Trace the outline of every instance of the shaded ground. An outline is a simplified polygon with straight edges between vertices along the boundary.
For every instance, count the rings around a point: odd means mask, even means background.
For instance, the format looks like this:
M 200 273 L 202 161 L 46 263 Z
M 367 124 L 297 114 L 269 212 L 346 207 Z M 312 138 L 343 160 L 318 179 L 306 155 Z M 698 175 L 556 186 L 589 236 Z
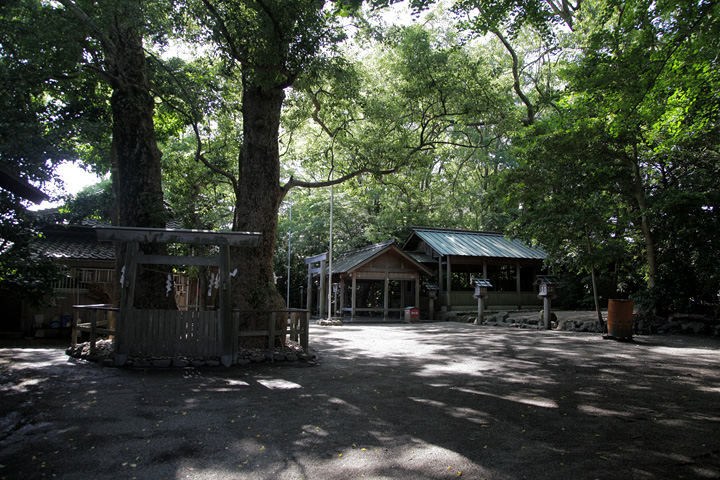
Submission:
M 707 337 L 673 336 L 636 337 L 635 343 L 608 341 L 595 334 L 490 328 L 454 323 L 311 327 L 311 344 L 321 357 L 317 367 L 304 363 L 204 369 L 133 370 L 108 368 L 67 357 L 59 348 L 0 348 L 0 478 L 175 479 L 450 479 L 596 479 L 720 478 L 720 340 Z

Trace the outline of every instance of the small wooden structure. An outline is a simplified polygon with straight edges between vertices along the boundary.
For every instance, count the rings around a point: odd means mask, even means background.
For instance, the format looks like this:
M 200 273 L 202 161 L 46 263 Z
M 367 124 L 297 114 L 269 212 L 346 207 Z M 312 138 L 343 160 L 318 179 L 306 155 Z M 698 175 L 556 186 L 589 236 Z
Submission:
M 534 283 L 535 276 L 543 271 L 543 263 L 547 255 L 540 249 L 529 246 L 518 240 L 506 238 L 498 233 L 425 227 L 412 227 L 411 232 L 402 247 L 405 252 L 437 273 L 441 309 L 448 311 L 470 309 L 474 303 L 472 287 L 468 286 L 471 275 L 487 279 L 494 285 L 494 290 L 487 295 L 486 305 L 505 309 L 534 307 L 539 304 Z
M 420 308 L 421 275 L 430 275 L 431 271 L 401 249 L 393 239 L 340 254 L 333 263 L 332 280 L 328 282 L 332 287 L 338 287 L 339 301 L 334 310 L 341 312 L 342 316 L 350 315 L 350 321 L 355 321 L 360 314 L 389 321 L 392 314 L 400 318 L 406 307 Z M 322 309 L 327 273 L 324 268 L 326 253 L 305 260 L 308 265 L 308 287 L 310 291 L 312 275 L 316 273 L 320 275 L 320 300 Z M 313 262 L 321 262 L 320 269 L 310 268 Z M 370 298 L 369 292 L 376 293 Z M 361 289 L 366 295 L 360 295 Z M 396 287 L 391 290 L 391 283 Z M 394 290 L 396 295 L 391 295 Z
M 235 232 L 218 232 L 191 230 L 172 230 L 149 228 L 117 227 L 97 228 L 98 239 L 104 241 L 116 241 L 127 242 L 120 306 L 116 323 L 115 352 L 115 365 L 124 365 L 129 355 L 160 356 L 218 356 L 226 367 L 237 359 L 237 338 L 234 333 L 230 296 L 230 247 L 252 247 L 259 243 L 261 233 Z M 194 311 L 139 309 L 133 308 L 136 282 L 137 264 L 172 265 L 199 265 L 219 268 L 219 307 L 217 311 Z M 140 243 L 172 243 L 216 245 L 220 253 L 213 257 L 147 255 L 140 250 Z

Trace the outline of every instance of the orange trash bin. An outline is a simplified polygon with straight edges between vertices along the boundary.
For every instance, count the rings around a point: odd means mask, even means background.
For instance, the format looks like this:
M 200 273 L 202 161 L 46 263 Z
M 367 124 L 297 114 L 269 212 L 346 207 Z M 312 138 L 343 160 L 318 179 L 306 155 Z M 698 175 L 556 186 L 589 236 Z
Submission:
M 634 302 L 630 300 L 610 299 L 608 304 L 607 327 L 609 337 L 626 338 L 632 337 L 633 331 L 633 318 Z

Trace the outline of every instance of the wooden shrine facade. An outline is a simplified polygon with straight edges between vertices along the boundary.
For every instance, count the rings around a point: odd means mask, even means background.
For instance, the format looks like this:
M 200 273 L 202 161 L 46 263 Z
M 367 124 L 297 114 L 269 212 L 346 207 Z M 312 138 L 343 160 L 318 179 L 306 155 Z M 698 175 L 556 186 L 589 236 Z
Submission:
M 411 233 L 403 245 L 403 250 L 427 267 L 432 269 L 439 292 L 439 304 L 444 311 L 475 309 L 476 300 L 473 296 L 472 278 L 488 279 L 493 286 L 489 291 L 486 305 L 493 308 L 538 308 L 543 302 L 537 298 L 537 287 L 533 284 L 538 275 L 545 272 L 544 262 L 547 255 L 542 249 L 529 246 L 516 239 L 510 239 L 498 233 L 424 227 L 412 227 Z
M 129 356 L 217 356 L 225 366 L 236 362 L 238 348 L 231 308 L 230 289 L 230 247 L 253 247 L 258 245 L 261 234 L 245 232 L 222 232 L 123 227 L 97 227 L 98 240 L 126 242 L 126 256 L 121 288 L 120 306 L 116 322 L 114 346 L 116 365 L 123 365 Z M 134 307 L 137 268 L 138 264 L 165 265 L 190 265 L 217 267 L 219 274 L 218 310 L 197 312 L 174 310 L 139 309 Z M 218 254 L 211 257 L 156 255 L 145 254 L 140 248 L 140 243 L 174 243 L 217 246 Z
M 309 268 L 309 288 L 315 273 L 318 277 L 319 282 L 318 309 L 321 317 L 326 315 L 325 305 L 328 305 L 333 313 L 353 321 L 361 317 L 388 320 L 393 317 L 401 318 L 406 307 L 420 307 L 421 276 L 431 274 L 430 270 L 399 248 L 395 241 L 391 240 L 343 253 L 332 263 L 332 281 L 327 283 L 329 287 L 325 288 L 328 273 L 325 269 L 327 262 L 325 254 L 305 260 L 311 267 L 311 261 L 320 262 L 320 268 Z M 331 291 L 329 302 L 324 298 L 327 290 Z

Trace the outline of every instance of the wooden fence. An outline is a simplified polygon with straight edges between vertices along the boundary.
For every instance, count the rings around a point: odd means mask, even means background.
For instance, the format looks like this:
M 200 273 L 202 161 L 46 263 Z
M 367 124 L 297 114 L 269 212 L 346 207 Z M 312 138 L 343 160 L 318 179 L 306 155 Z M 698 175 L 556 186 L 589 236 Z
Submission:
M 90 332 L 90 353 L 94 354 L 96 350 L 96 340 L 98 335 L 115 335 L 121 338 L 124 349 L 123 354 L 131 356 L 183 357 L 209 357 L 222 356 L 223 339 L 217 311 L 161 310 L 130 309 L 126 317 L 125 325 L 115 330 L 108 328 L 108 314 L 119 310 L 108 305 L 75 305 L 76 313 L 73 317 L 72 343 L 76 345 L 78 336 L 82 332 Z M 298 342 L 305 352 L 308 348 L 310 311 L 306 310 L 289 309 L 268 311 L 248 310 L 234 310 L 232 314 L 233 318 L 231 336 L 233 340 L 232 364 L 237 361 L 239 339 L 250 337 L 267 337 L 269 359 L 273 358 L 275 339 L 280 336 L 288 336 L 292 340 Z M 239 331 L 241 315 L 267 315 L 268 321 L 267 328 L 262 330 Z M 276 328 L 278 316 L 286 317 L 285 328 Z M 80 316 L 87 317 L 89 312 L 90 321 L 78 321 Z
M 74 305 L 75 313 L 72 320 L 71 341 L 73 346 L 77 344 L 78 336 L 83 332 L 88 332 L 90 335 L 90 355 L 96 354 L 96 343 L 98 335 L 115 335 L 115 329 L 109 329 L 111 312 L 116 312 L 119 310 L 108 304 L 97 304 L 93 305 Z M 90 317 L 88 322 L 87 316 Z
M 501 292 L 489 291 L 485 302 L 487 308 L 515 309 L 519 307 L 526 308 L 542 308 L 542 299 L 538 299 L 537 293 L 529 292 Z M 466 310 L 472 310 L 477 308 L 477 299 L 473 298 L 473 291 L 451 291 L 451 303 L 453 311 Z
M 172 357 L 176 356 L 195 357 L 212 357 L 221 355 L 221 344 L 220 331 L 217 311 L 160 310 L 150 309 L 131 309 L 128 313 L 125 323 L 118 332 L 118 336 L 122 336 L 126 354 L 132 356 L 139 356 Z
M 269 310 L 265 311 L 255 310 L 233 310 L 233 326 L 238 338 L 257 337 L 267 337 L 268 341 L 268 350 L 270 359 L 274 351 L 275 339 L 280 336 L 289 336 L 290 339 L 299 343 L 303 351 L 307 352 L 309 339 L 310 310 L 298 309 L 288 309 L 284 310 Z M 241 315 L 257 315 L 260 314 L 268 315 L 268 325 L 267 329 L 259 330 L 239 330 L 239 323 Z M 285 328 L 281 329 L 276 329 L 278 315 L 286 317 Z

